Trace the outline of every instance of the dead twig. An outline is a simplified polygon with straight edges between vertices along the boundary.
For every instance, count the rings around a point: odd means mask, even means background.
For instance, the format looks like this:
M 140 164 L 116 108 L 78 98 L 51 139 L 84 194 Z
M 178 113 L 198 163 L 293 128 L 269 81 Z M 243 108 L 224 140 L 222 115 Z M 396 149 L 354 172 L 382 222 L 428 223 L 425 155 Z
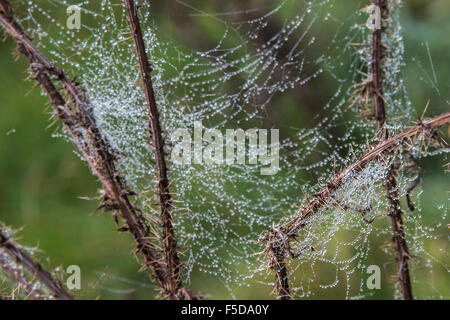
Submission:
M 0 249 L 10 256 L 18 264 L 19 264 L 29 271 L 32 276 L 38 281 L 43 284 L 53 293 L 56 298 L 64 300 L 73 300 L 73 297 L 65 290 L 60 282 L 55 280 L 50 273 L 43 268 L 39 263 L 35 261 L 22 249 L 15 245 L 15 244 L 1 228 L 0 231 Z M 20 271 L 16 270 L 10 266 L 0 251 L 0 266 L 22 287 L 31 298 L 36 299 L 43 299 L 45 298 L 44 294 L 34 289 L 32 284 Z
M 373 147 L 366 153 L 346 168 L 332 177 L 324 187 L 313 195 L 298 211 L 295 217 L 281 227 L 275 229 L 279 232 L 275 232 L 273 227 L 263 239 L 266 243 L 266 247 L 265 252 L 270 260 L 268 264 L 276 270 L 286 269 L 285 259 L 291 254 L 288 251 L 289 246 L 286 244 L 293 240 L 297 232 L 301 230 L 307 223 L 307 220 L 321 210 L 333 203 L 334 194 L 343 184 L 347 179 L 362 171 L 369 163 L 395 151 L 404 147 L 406 140 L 424 139 L 434 136 L 437 129 L 442 126 L 450 123 L 450 111 L 433 118 L 422 121 L 405 131 L 383 141 Z M 281 278 L 277 272 L 275 275 L 276 281 L 275 288 L 279 297 L 285 296 L 289 289 L 288 279 L 284 275 L 288 273 L 283 270 Z M 280 233 L 283 235 L 280 239 Z
M 383 80 L 382 63 L 384 51 L 382 40 L 382 35 L 385 27 L 381 25 L 381 28 L 375 28 L 372 34 L 371 55 L 372 56 L 371 63 L 372 89 L 370 92 L 373 102 L 374 113 L 374 117 L 377 127 L 379 139 L 382 140 L 386 139 L 388 136 L 387 130 L 385 128 L 386 117 L 385 104 L 383 94 Z M 380 10 L 382 21 L 386 20 L 388 13 L 387 0 L 373 0 L 373 4 L 377 6 Z

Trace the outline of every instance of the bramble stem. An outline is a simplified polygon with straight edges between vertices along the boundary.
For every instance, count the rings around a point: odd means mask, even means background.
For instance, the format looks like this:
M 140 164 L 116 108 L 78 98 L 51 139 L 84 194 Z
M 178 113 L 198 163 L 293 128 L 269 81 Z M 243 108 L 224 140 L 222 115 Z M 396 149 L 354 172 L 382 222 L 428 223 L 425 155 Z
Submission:
M 173 299 L 190 300 L 194 298 L 190 292 L 183 288 L 180 270 L 181 265 L 178 253 L 177 242 L 173 226 L 172 207 L 172 200 L 169 189 L 169 181 L 167 173 L 168 172 L 164 151 L 164 139 L 163 139 L 159 113 L 155 98 L 151 74 L 152 70 L 148 59 L 144 42 L 136 5 L 134 0 L 125 0 L 126 4 L 130 23 L 130 27 L 132 32 L 139 62 L 140 70 L 144 86 L 144 90 L 148 107 L 149 123 L 148 121 L 149 134 L 152 139 L 152 144 L 154 151 L 156 166 L 160 212 L 163 234 L 164 255 L 168 271 L 168 280 L 165 284 L 165 289 L 169 299 Z
M 399 269 L 398 278 L 400 284 L 403 300 L 412 300 L 413 298 L 409 272 L 409 268 L 408 261 L 410 257 L 405 237 L 405 233 L 402 218 L 402 212 L 397 191 L 396 172 L 394 165 L 392 163 L 386 175 L 384 184 L 389 205 L 389 215 L 392 221 L 393 237 L 394 246 L 397 254 L 397 260 Z M 374 116 L 380 141 L 387 140 L 389 133 L 385 126 L 386 118 L 386 114 L 383 93 L 383 74 L 382 65 L 384 54 L 384 48 L 382 42 L 382 35 L 385 28 L 383 25 L 380 29 L 374 29 L 372 36 L 372 61 L 371 65 L 372 71 L 372 89 L 371 93 L 374 107 Z M 387 0 L 373 0 L 373 4 L 380 8 L 381 16 L 381 21 L 386 20 L 389 13 Z
M 43 284 L 54 294 L 56 298 L 64 300 L 73 300 L 73 297 L 65 290 L 60 282 L 53 279 L 52 275 L 42 267 L 39 263 L 35 261 L 22 249 L 16 246 L 0 228 L 0 248 L 18 263 L 28 270 L 39 282 Z M 26 279 L 19 276 L 16 271 L 7 269 L 6 271 L 21 285 L 22 285 L 28 294 L 32 297 L 36 293 L 41 297 L 41 294 L 36 292 Z M 0 265 L 4 266 L 1 262 Z
M 136 243 L 136 252 L 142 255 L 146 266 L 152 273 L 154 278 L 164 294 L 169 295 L 167 283 L 168 279 L 167 267 L 158 248 L 154 245 L 150 238 L 152 234 L 149 226 L 143 217 L 139 214 L 139 210 L 129 201 L 129 195 L 133 193 L 125 188 L 123 181 L 115 166 L 114 155 L 107 140 L 101 133 L 95 122 L 92 112 L 92 105 L 80 87 L 60 70 L 37 49 L 13 18 L 13 11 L 7 0 L 0 0 L 0 24 L 4 29 L 16 42 L 20 51 L 27 59 L 35 77 L 48 97 L 53 107 L 55 114 L 59 119 L 93 172 L 99 179 L 105 188 L 106 194 L 106 199 L 112 202 L 111 207 L 119 213 L 125 222 L 125 229 L 131 233 Z M 54 85 L 52 78 L 55 78 L 62 83 L 66 93 L 70 97 L 70 101 L 66 101 Z

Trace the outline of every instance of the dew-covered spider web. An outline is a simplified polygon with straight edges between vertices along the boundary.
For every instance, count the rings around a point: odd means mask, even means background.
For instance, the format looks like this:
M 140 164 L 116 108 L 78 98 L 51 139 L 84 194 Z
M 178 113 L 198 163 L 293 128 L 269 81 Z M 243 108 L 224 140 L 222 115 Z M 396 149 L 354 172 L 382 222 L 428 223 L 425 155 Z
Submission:
M 208 287 L 202 287 L 202 278 L 206 277 L 224 288 L 225 297 L 242 298 L 246 287 L 263 286 L 269 295 L 273 285 L 273 275 L 267 268 L 260 236 L 266 230 L 293 217 L 304 200 L 325 185 L 331 176 L 363 154 L 376 139 L 374 124 L 362 117 L 352 98 L 361 83 L 370 79 L 370 50 L 371 32 L 366 25 L 368 13 L 362 10 L 370 1 L 355 1 L 341 8 L 340 1 L 328 0 L 294 1 L 213 2 L 216 6 L 208 7 L 205 1 L 167 1 L 166 13 L 160 1 L 137 1 L 149 58 L 153 68 L 152 76 L 166 142 L 172 191 L 177 202 L 174 217 L 178 240 L 183 253 L 185 284 L 208 292 Z M 102 1 L 27 0 L 17 6 L 20 22 L 40 49 L 58 65 L 80 81 L 92 102 L 97 123 L 118 156 L 117 165 L 129 188 L 137 193 L 140 205 L 146 215 L 157 217 L 154 158 L 147 129 L 147 109 L 125 9 L 118 1 Z M 392 234 L 382 182 L 392 158 L 372 163 L 360 173 L 349 178 L 336 192 L 334 200 L 310 220 L 292 245 L 298 257 L 288 261 L 292 293 L 295 298 L 365 298 L 376 295 L 377 291 L 366 287 L 369 265 L 380 266 L 383 286 L 392 288 L 392 296 L 397 296 L 395 253 L 390 245 Z M 195 121 L 201 121 L 204 128 L 214 128 L 225 134 L 225 129 L 280 129 L 279 171 L 273 175 L 261 175 L 262 164 L 178 164 L 171 161 L 171 149 L 176 142 L 169 138 L 177 128 L 186 128 L 193 134 Z M 435 204 L 436 210 L 424 222 L 420 204 L 421 186 L 411 192 L 416 211 L 405 214 L 407 240 L 412 257 L 411 270 L 414 285 L 431 278 L 416 279 L 416 271 L 433 273 L 436 269 L 448 271 L 448 253 L 437 252 L 447 249 L 448 202 Z M 401 131 L 415 119 L 402 74 L 405 65 L 399 1 L 390 1 L 390 19 L 383 40 L 387 49 L 383 67 L 385 71 L 385 97 L 391 134 Z M 398 193 L 403 199 L 418 173 L 411 169 L 414 159 L 442 153 L 431 147 L 425 152 L 423 146 L 411 146 L 409 153 L 399 153 Z M 81 30 L 67 30 L 65 10 L 70 4 L 81 7 Z M 429 287 L 420 291 L 421 297 L 448 298 L 449 293 L 436 289 L 431 281 Z

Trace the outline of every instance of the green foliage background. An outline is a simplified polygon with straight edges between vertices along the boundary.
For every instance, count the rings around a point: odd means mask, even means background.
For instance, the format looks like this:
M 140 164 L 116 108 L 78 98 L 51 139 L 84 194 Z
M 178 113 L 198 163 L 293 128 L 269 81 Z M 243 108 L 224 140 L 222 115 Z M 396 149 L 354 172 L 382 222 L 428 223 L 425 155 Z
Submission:
M 99 184 L 87 167 L 74 153 L 72 144 L 50 136 L 56 131 L 54 126 L 49 128 L 48 102 L 38 89 L 33 89 L 34 83 L 24 81 L 27 66 L 23 58 L 13 59 L 14 44 L 8 39 L 0 44 L 0 220 L 16 229 L 23 227 L 19 234 L 24 245 L 40 247 L 49 259 L 44 265 L 58 266 L 79 265 L 82 271 L 82 290 L 74 293 L 77 298 L 126 299 L 146 299 L 154 297 L 154 289 L 145 272 L 138 273 L 139 266 L 132 254 L 133 243 L 128 233 L 118 233 L 110 215 L 100 215 L 95 212 L 98 202 L 83 200 L 79 197 L 96 195 Z M 448 110 L 449 61 L 450 3 L 446 0 L 422 1 L 405 1 L 402 17 L 406 48 L 406 60 L 405 79 L 410 97 L 419 115 L 427 102 L 431 101 L 428 115 L 434 115 Z M 449 180 L 443 169 L 446 158 L 439 156 L 422 161 L 423 171 L 422 214 L 437 213 L 436 205 L 448 202 Z M 296 126 L 307 125 L 313 114 L 311 105 L 289 96 L 274 100 L 278 120 L 288 124 L 294 121 Z M 186 24 L 182 24 L 183 12 L 174 12 L 175 1 L 161 1 L 154 1 L 156 20 L 161 29 L 168 30 L 176 39 L 186 33 Z M 424 272 L 424 282 L 414 284 L 414 292 L 418 294 L 428 289 L 430 281 L 444 297 L 450 297 L 450 279 L 446 268 L 434 270 L 431 278 Z M 230 297 L 226 289 L 217 280 L 194 273 L 191 279 L 191 286 L 204 292 L 214 299 Z M 214 24 L 206 21 L 195 26 L 201 37 L 196 37 L 197 33 L 191 33 L 191 46 L 198 47 L 218 42 Z M 251 288 L 236 289 L 236 297 L 247 299 L 272 298 L 269 287 L 256 283 Z M 393 297 L 392 280 L 396 269 L 391 267 L 383 275 L 382 289 L 372 297 L 389 299 Z M 228 10 L 220 1 L 193 1 L 196 7 L 209 12 Z M 438 81 L 439 95 L 431 86 L 428 79 L 432 72 L 424 42 L 429 45 Z M 448 243 L 442 243 L 443 251 L 432 247 L 428 249 L 449 265 Z M 334 89 L 329 79 L 319 77 L 316 84 L 329 93 Z M 334 10 L 354 10 L 353 0 L 341 0 Z M 247 1 L 242 7 L 262 6 L 268 1 Z M 317 298 L 342 298 L 342 296 L 318 293 Z M 319 93 L 311 87 L 311 95 Z M 391 265 L 395 266 L 393 254 Z M 377 256 L 371 258 L 376 264 Z

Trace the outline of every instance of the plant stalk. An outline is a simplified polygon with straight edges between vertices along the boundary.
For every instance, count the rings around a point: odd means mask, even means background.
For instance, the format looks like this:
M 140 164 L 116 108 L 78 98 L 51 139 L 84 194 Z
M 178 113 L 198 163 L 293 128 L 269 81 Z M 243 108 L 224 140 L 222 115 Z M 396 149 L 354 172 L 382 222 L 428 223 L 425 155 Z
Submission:
M 177 242 L 174 230 L 173 223 L 172 210 L 173 206 L 169 188 L 168 170 L 164 150 L 164 141 L 160 121 L 160 117 L 155 97 L 151 75 L 152 70 L 147 55 L 146 50 L 136 6 L 134 0 L 126 0 L 128 15 L 138 58 L 141 75 L 148 108 L 148 114 L 149 118 L 148 127 L 154 151 L 156 166 L 160 213 L 163 235 L 163 241 L 165 261 L 167 266 L 169 279 L 166 284 L 166 289 L 169 299 L 184 300 L 191 300 L 195 298 L 189 291 L 183 288 L 181 274 L 181 263 L 178 254 Z
M 101 133 L 95 122 L 92 111 L 92 107 L 83 90 L 62 71 L 55 67 L 32 43 L 30 39 L 16 22 L 13 17 L 13 10 L 7 0 L 0 0 L 0 24 L 3 28 L 16 42 L 20 51 L 27 59 L 35 78 L 47 95 L 54 109 L 54 113 L 59 119 L 93 172 L 99 179 L 105 188 L 107 200 L 112 202 L 111 207 L 120 214 L 125 223 L 125 229 L 131 233 L 136 243 L 136 252 L 143 256 L 146 267 L 151 271 L 156 282 L 166 296 L 170 296 L 172 292 L 169 284 L 169 275 L 166 264 L 159 250 L 150 239 L 152 235 L 149 225 L 139 213 L 139 209 L 130 202 L 129 197 L 133 193 L 125 188 L 123 181 L 115 167 L 115 157 L 107 140 Z M 53 83 L 54 78 L 61 82 L 66 93 L 70 99 L 70 103 L 63 97 Z
M 408 140 L 422 139 L 424 141 L 431 137 L 439 127 L 450 124 L 450 111 L 430 119 L 426 119 L 411 127 L 405 131 L 378 143 L 377 145 L 370 148 L 369 151 L 355 161 L 346 168 L 332 177 L 326 184 L 324 188 L 315 193 L 298 211 L 295 217 L 288 222 L 282 227 L 270 230 L 266 239 L 266 249 L 265 251 L 269 258 L 269 264 L 281 266 L 285 268 L 285 259 L 291 254 L 289 251 L 289 243 L 294 237 L 296 233 L 306 226 L 307 220 L 321 210 L 334 203 L 333 198 L 334 193 L 340 188 L 347 179 L 362 171 L 369 163 L 377 159 L 381 159 L 384 155 L 389 154 L 403 147 Z M 287 279 L 279 277 L 276 272 L 275 277 L 277 283 L 275 284 L 276 294 L 280 297 L 284 296 L 288 287 L 288 283 Z M 274 241 L 284 244 L 282 252 L 279 252 L 280 246 L 273 245 Z M 275 271 L 280 270 L 275 268 Z

